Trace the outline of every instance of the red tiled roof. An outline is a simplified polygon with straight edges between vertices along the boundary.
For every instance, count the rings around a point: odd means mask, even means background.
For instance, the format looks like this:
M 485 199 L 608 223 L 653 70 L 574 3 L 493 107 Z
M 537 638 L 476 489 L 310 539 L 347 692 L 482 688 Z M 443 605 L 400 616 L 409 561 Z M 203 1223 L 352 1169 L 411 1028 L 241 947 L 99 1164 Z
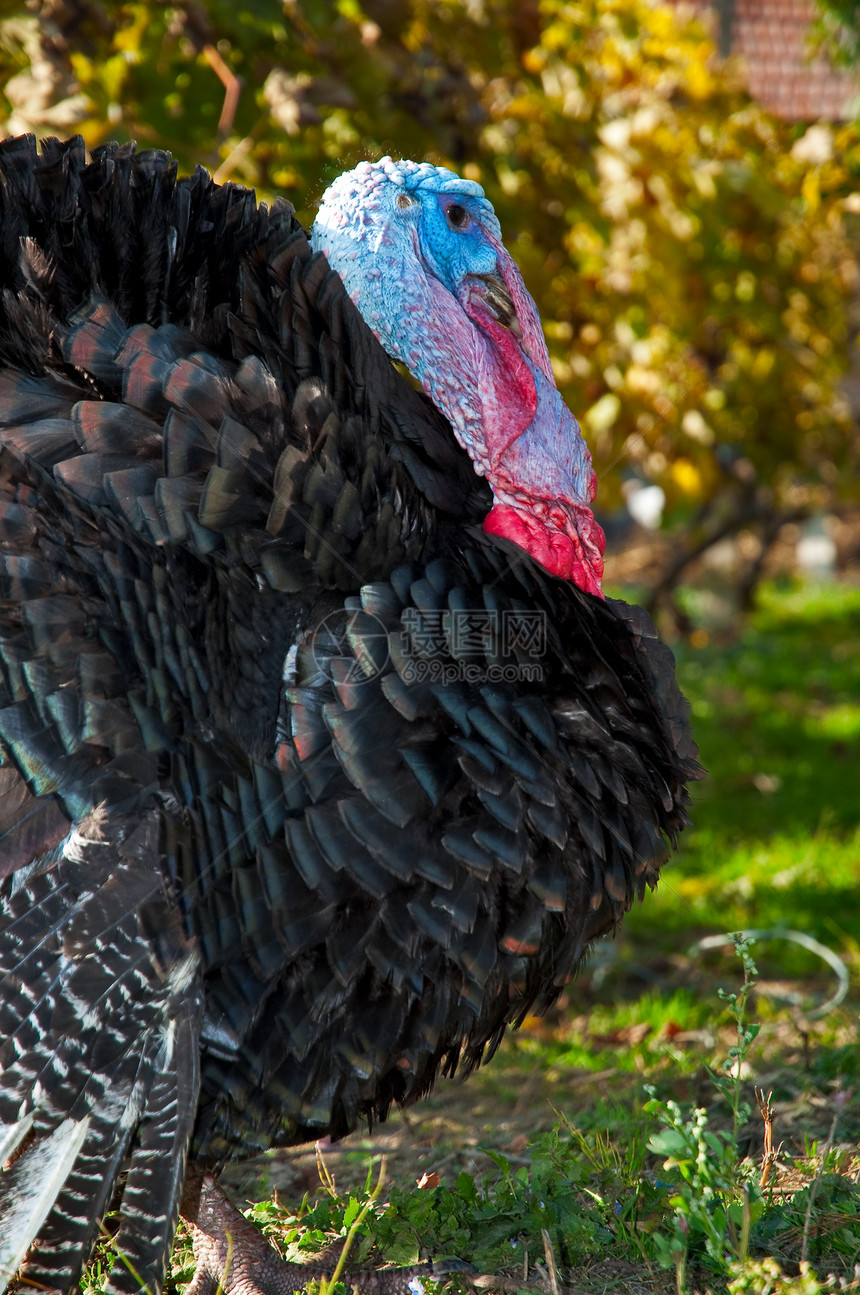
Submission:
M 748 92 L 770 111 L 789 120 L 840 120 L 848 116 L 851 103 L 860 97 L 860 82 L 849 73 L 836 69 L 821 56 L 810 60 L 808 49 L 810 28 L 818 13 L 813 0 L 670 0 L 703 13 L 711 10 L 716 31 L 724 30 L 732 54 L 740 55 L 746 63 Z

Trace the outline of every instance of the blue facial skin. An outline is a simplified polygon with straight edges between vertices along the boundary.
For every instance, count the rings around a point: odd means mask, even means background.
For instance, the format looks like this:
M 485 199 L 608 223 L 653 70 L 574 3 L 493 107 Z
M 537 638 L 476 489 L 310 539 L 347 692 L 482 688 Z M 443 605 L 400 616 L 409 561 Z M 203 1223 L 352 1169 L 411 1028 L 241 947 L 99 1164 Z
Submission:
M 464 278 L 468 275 L 482 275 L 497 272 L 497 256 L 495 248 L 487 242 L 481 220 L 484 214 L 476 203 L 464 195 L 454 194 L 420 195 L 422 234 L 420 241 L 421 256 L 430 271 L 455 297 Z
M 313 248 L 324 251 L 359 309 L 389 354 L 405 363 L 451 420 L 460 441 L 471 453 L 477 473 L 491 476 L 499 453 L 503 448 L 509 463 L 507 495 L 513 482 L 540 481 L 542 497 L 566 497 L 572 485 L 579 500 L 590 499 L 590 460 L 576 423 L 547 374 L 548 357 L 540 365 L 523 350 L 523 360 L 532 375 L 539 400 L 535 420 L 517 444 L 487 446 L 480 433 L 485 412 L 478 393 L 450 382 L 452 358 L 473 345 L 455 306 L 470 276 L 499 275 L 499 256 L 503 254 L 500 224 L 480 185 L 431 164 L 386 159 L 374 164 L 364 163 L 337 179 L 327 192 L 312 233 Z M 456 300 L 444 307 L 442 288 Z
M 417 254 L 433 276 L 455 296 L 466 275 L 494 273 L 497 261 L 496 251 L 484 232 L 501 241 L 499 223 L 480 186 L 443 168 L 408 162 L 393 163 L 386 159 L 371 166 L 366 164 L 339 178 L 327 191 L 312 232 L 312 247 L 324 251 L 341 274 L 352 297 L 364 312 L 362 287 L 377 278 L 377 261 L 381 252 L 394 253 L 399 247 Z M 452 208 L 466 212 L 466 220 L 457 226 L 448 214 Z M 388 347 L 388 338 L 380 334 L 380 339 Z M 389 317 L 393 324 L 399 318 L 396 314 Z M 379 231 L 375 238 L 371 232 L 374 226 Z
M 363 164 L 336 180 L 326 193 L 313 229 L 312 244 L 340 275 L 351 298 L 389 355 L 405 364 L 449 420 L 460 444 L 471 456 L 476 473 L 487 477 L 497 502 L 521 509 L 532 521 L 569 535 L 578 531 L 577 509 L 588 510 L 593 494 L 592 462 L 578 425 L 557 390 L 536 307 L 502 242 L 499 223 L 480 186 L 441 167 L 387 159 Z
M 407 365 L 437 405 L 462 427 L 465 442 L 474 443 L 470 429 L 478 424 L 481 414 L 464 390 L 456 393 L 457 410 L 451 407 L 451 392 L 445 388 L 451 357 L 445 353 L 456 311 L 455 303 L 466 276 L 493 273 L 497 268 L 497 251 L 487 237 L 501 239 L 500 226 L 480 186 L 440 167 L 385 159 L 375 164 L 364 163 L 336 180 L 326 193 L 312 231 L 312 247 L 324 253 L 343 280 L 352 299 L 389 354 Z M 444 327 L 438 323 L 441 314 L 448 314 Z M 446 292 L 456 300 L 444 306 Z M 477 452 L 476 469 L 485 471 Z M 453 223 L 464 215 L 460 229 Z

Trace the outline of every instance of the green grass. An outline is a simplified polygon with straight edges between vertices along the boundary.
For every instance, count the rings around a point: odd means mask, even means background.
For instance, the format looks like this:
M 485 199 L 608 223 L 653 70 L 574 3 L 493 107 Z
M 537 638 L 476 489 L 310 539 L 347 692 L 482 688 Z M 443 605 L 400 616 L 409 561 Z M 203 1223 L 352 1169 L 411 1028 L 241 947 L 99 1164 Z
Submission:
M 860 992 L 860 589 L 787 586 L 764 589 L 757 611 L 735 639 L 714 640 L 701 633 L 677 652 L 708 779 L 695 789 L 691 828 L 656 893 L 629 915 L 619 939 L 599 947 L 549 1019 L 531 1019 L 507 1039 L 493 1063 L 465 1084 L 443 1083 L 426 1104 L 325 1155 L 331 1181 L 320 1185 L 311 1154 L 274 1155 L 247 1172 L 240 1196 L 268 1196 L 252 1213 L 292 1259 L 336 1248 L 371 1193 L 368 1161 L 387 1153 L 389 1181 L 364 1222 L 352 1256 L 357 1263 L 410 1263 L 423 1254 L 461 1257 L 493 1277 L 489 1290 L 552 1289 L 551 1263 L 562 1288 L 579 1292 L 725 1291 L 732 1295 L 816 1295 L 825 1290 L 860 1290 Z M 746 975 L 733 947 L 701 948 L 702 937 L 749 927 L 803 932 L 834 952 L 851 975 L 847 997 L 822 1011 L 839 984 L 832 968 L 815 953 L 781 936 L 760 941 L 751 949 L 758 971 Z M 770 1095 L 775 1159 L 762 1187 L 763 1120 L 755 1090 Z M 188 1252 L 177 1250 L 177 1287 L 189 1278 Z M 424 1172 L 439 1174 L 439 1185 L 415 1186 Z
M 684 649 L 679 662 L 682 681 L 691 700 L 696 731 L 711 778 L 695 791 L 696 834 L 685 850 L 685 871 L 709 873 L 713 867 L 712 846 L 731 847 L 777 831 L 786 842 L 793 841 L 803 854 L 818 835 L 841 830 L 857 835 L 856 757 L 860 728 L 860 590 L 836 587 L 809 591 L 770 588 L 762 592 L 759 611 L 734 644 Z

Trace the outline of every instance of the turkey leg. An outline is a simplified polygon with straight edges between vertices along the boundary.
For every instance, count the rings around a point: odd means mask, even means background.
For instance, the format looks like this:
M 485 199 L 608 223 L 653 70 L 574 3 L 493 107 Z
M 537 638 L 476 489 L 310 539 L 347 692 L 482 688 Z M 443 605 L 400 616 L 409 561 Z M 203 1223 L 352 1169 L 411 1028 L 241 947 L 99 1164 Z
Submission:
M 186 1295 L 263 1295 L 294 1295 L 310 1281 L 327 1277 L 331 1274 L 322 1266 L 288 1263 L 280 1258 L 258 1230 L 238 1212 L 211 1174 L 191 1168 L 181 1202 L 181 1213 L 191 1232 L 196 1269 Z M 346 1274 L 347 1283 L 368 1295 L 413 1295 L 422 1288 L 416 1278 L 435 1275 L 432 1264 L 421 1264 L 414 1267 Z

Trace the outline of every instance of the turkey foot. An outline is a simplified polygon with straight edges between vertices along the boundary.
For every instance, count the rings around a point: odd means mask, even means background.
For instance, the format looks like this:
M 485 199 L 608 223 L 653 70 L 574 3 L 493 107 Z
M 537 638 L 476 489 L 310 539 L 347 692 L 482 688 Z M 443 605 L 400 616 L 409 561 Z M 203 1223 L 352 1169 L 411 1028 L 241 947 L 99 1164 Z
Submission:
M 196 1269 L 186 1295 L 291 1295 L 304 1289 L 308 1282 L 331 1276 L 323 1266 L 288 1263 L 280 1258 L 260 1233 L 232 1204 L 211 1174 L 195 1174 L 191 1170 L 182 1199 L 181 1213 L 191 1232 Z M 441 1275 L 440 1269 L 451 1271 L 452 1264 L 446 1262 L 438 1269 L 428 1263 L 405 1268 L 345 1274 L 346 1284 L 370 1295 L 412 1295 L 421 1290 L 419 1277 Z M 455 1261 L 454 1267 L 469 1268 Z

